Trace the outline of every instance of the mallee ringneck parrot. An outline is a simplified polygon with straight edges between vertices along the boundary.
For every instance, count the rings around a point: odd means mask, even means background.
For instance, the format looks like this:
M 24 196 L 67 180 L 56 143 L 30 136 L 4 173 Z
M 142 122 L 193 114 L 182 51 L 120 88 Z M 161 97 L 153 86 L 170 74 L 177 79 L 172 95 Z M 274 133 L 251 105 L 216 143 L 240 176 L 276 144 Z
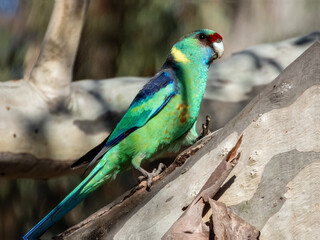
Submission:
M 197 137 L 195 126 L 206 85 L 208 69 L 212 61 L 222 56 L 224 48 L 221 35 L 211 30 L 201 29 L 185 36 L 173 46 L 165 62 L 160 70 L 137 94 L 127 111 L 108 138 L 77 161 L 74 166 L 92 159 L 91 164 L 98 161 L 97 165 L 79 185 L 59 204 L 24 236 L 23 239 L 36 239 L 40 236 L 49 228 L 78 204 L 89 194 L 104 183 L 114 178 L 119 172 L 129 168 L 131 164 L 143 174 L 148 180 L 148 185 L 151 185 L 152 175 L 139 166 L 144 161 L 150 159 L 158 152 L 165 148 L 175 150 L 184 145 L 191 145 Z

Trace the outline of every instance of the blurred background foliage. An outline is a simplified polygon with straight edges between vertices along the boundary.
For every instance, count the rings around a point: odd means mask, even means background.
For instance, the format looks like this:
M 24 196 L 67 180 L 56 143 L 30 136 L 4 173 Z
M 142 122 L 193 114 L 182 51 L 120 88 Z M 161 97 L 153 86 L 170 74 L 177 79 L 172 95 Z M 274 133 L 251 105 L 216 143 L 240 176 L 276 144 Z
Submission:
M 320 0 L 270 0 L 266 1 L 244 0 L 204 0 L 200 1 L 192 0 L 140 0 L 136 1 L 124 0 L 91 0 L 74 68 L 74 80 L 87 79 L 99 79 L 120 76 L 152 76 L 159 68 L 165 59 L 172 44 L 184 34 L 199 28 L 210 28 L 215 30 L 223 36 L 226 50 L 225 57 L 237 51 L 255 44 L 271 42 L 282 40 L 292 37 L 304 35 L 319 29 L 320 17 Z M 21 78 L 30 72 L 38 55 L 51 13 L 55 1 L 29 0 L 0 0 L 0 81 Z M 80 177 L 75 176 L 47 180 L 7 179 L 0 179 L 0 239 L 18 239 L 47 213 L 81 181 Z M 103 187 L 96 192 L 49 231 L 47 236 L 60 232 L 80 221 L 119 195 L 129 186 L 136 184 L 136 178 L 129 172 L 121 176 L 114 182 Z

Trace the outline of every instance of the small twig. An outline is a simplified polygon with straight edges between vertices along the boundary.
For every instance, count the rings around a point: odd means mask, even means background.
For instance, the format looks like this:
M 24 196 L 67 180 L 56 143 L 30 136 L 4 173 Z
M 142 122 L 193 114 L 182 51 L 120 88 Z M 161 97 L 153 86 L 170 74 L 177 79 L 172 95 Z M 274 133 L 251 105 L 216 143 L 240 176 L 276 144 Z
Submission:
M 210 125 L 211 119 L 209 115 L 206 115 L 206 120 L 205 124 L 202 124 L 203 131 L 202 135 L 203 133 L 203 137 L 206 136 L 211 133 L 210 129 Z
M 210 129 L 210 125 L 211 119 L 209 115 L 206 115 L 206 122 L 202 124 L 202 131 L 198 138 L 197 137 L 197 141 L 198 141 L 211 133 Z

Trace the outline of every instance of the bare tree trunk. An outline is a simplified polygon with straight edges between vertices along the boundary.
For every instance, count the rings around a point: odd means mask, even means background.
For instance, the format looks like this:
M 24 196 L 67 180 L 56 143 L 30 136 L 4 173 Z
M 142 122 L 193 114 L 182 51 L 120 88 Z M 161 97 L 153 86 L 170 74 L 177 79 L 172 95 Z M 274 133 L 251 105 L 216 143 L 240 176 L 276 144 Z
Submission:
M 145 239 L 160 239 L 176 221 L 190 204 L 216 168 L 235 144 L 240 135 L 244 135 L 238 150 L 242 153 L 238 163 L 233 169 L 214 199 L 227 205 L 235 214 L 260 231 L 260 239 L 311 239 L 318 235 L 320 214 L 319 212 L 320 146 L 320 43 L 316 42 L 301 56 L 287 68 L 257 96 L 232 120 L 183 164 L 170 173 L 167 177 L 155 184 L 149 194 L 143 189 L 134 192 L 120 201 L 110 204 L 76 226 L 59 235 L 57 239 L 128 239 L 132 238 Z M 211 201 L 211 207 L 216 208 L 215 204 Z
M 29 76 L 26 80 L 33 84 L 34 87 L 49 106 L 50 110 L 54 110 L 57 108 L 62 108 L 68 110 L 68 106 L 71 96 L 71 84 L 73 67 L 86 14 L 89 2 L 88 0 L 74 0 L 68 1 L 56 0 L 51 18 L 42 46 L 38 59 Z

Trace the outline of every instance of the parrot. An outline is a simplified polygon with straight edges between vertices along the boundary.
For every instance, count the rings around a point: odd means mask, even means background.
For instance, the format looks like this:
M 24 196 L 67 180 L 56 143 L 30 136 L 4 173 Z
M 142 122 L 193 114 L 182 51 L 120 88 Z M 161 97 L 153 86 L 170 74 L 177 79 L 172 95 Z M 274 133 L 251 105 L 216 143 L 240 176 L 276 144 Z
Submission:
M 151 186 L 152 179 L 159 171 L 150 173 L 139 166 L 144 162 L 151 159 L 160 151 L 164 149 L 175 151 L 183 146 L 193 145 L 198 136 L 195 127 L 206 85 L 208 68 L 212 62 L 223 55 L 224 47 L 221 35 L 211 29 L 199 29 L 184 36 L 174 44 L 159 72 L 146 83 L 133 100 L 127 111 L 111 133 L 101 144 L 91 150 L 73 164 L 72 168 L 87 162 L 89 165 L 96 164 L 92 170 L 77 187 L 23 237 L 24 240 L 30 240 L 37 239 L 93 191 L 106 182 L 114 179 L 119 172 L 127 169 L 132 166 L 141 172 L 147 180 L 147 186 Z

